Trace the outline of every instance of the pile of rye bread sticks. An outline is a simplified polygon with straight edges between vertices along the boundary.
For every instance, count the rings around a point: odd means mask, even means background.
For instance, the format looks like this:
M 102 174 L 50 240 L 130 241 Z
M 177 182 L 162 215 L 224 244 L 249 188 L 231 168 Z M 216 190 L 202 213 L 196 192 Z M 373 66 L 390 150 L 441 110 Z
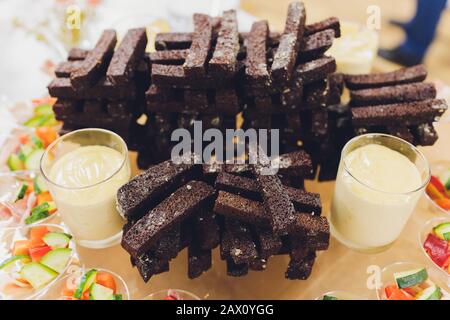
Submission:
M 270 256 L 284 254 L 291 256 L 286 273 L 287 279 L 306 279 L 310 275 L 317 251 L 328 249 L 329 224 L 321 214 L 320 195 L 304 191 L 304 179 L 331 180 L 335 178 L 342 147 L 351 137 L 368 132 L 381 132 L 395 135 L 416 145 L 432 145 L 438 139 L 433 125 L 447 108 L 445 101 L 437 99 L 434 85 L 426 82 L 427 70 L 421 65 L 386 73 L 351 75 L 336 73 L 336 61 L 325 53 L 340 35 L 339 19 L 333 17 L 307 25 L 304 3 L 292 1 L 289 5 L 284 30 L 280 33 L 271 31 L 266 20 L 254 22 L 249 32 L 239 32 L 235 10 L 224 11 L 221 17 L 193 14 L 193 32 L 157 34 L 152 52 L 146 52 L 147 37 L 145 28 L 130 29 L 118 44 L 115 30 L 105 30 L 92 50 L 75 48 L 70 51 L 67 60 L 56 67 L 56 78 L 48 85 L 49 95 L 58 98 L 53 110 L 58 119 L 63 121 L 62 133 L 82 128 L 97 127 L 112 130 L 124 138 L 130 149 L 138 152 L 138 166 L 146 171 L 121 188 L 118 193 L 118 207 L 127 219 L 122 243 L 145 282 L 153 275 L 168 271 L 170 261 L 184 248 L 188 247 L 188 276 L 196 278 L 211 267 L 211 250 L 220 245 L 220 256 L 226 262 L 228 275 L 243 276 L 250 270 L 264 270 Z M 175 142 L 171 142 L 171 133 L 178 128 L 184 128 L 193 133 L 194 121 L 202 121 L 203 130 L 214 127 L 224 133 L 226 129 L 279 129 L 280 167 L 277 175 L 262 175 L 258 166 L 243 164 L 175 164 L 169 159 Z M 341 96 L 345 86 L 350 90 L 350 103 L 342 103 Z
M 71 49 L 67 60 L 56 67 L 56 78 L 47 86 L 51 96 L 59 98 L 54 108 L 57 118 L 65 122 L 61 133 L 81 128 L 98 127 L 113 130 L 125 139 L 130 149 L 138 151 L 138 166 L 143 169 L 168 159 L 175 143 L 170 138 L 174 128 L 184 128 L 193 131 L 194 121 L 202 121 L 203 130 L 216 128 L 222 131 L 239 127 L 261 129 L 280 129 L 280 153 L 304 149 L 312 156 L 314 170 L 320 180 L 331 180 L 335 178 L 342 146 L 355 135 L 368 132 L 384 132 L 398 136 L 418 145 L 432 145 L 438 137 L 432 124 L 446 108 L 445 101 L 435 100 L 434 84 L 422 83 L 427 74 L 423 66 L 402 69 L 389 73 L 352 76 L 335 73 L 336 65 L 334 58 L 326 55 L 335 38 L 340 37 L 339 19 L 333 17 L 311 24 L 305 24 L 306 16 L 304 5 L 299 1 L 289 4 L 284 31 L 280 33 L 271 31 L 266 20 L 254 22 L 249 32 L 239 32 L 235 10 L 225 11 L 220 18 L 197 13 L 193 17 L 194 32 L 157 34 L 154 45 L 156 51 L 146 53 L 147 39 L 145 28 L 132 29 L 127 32 L 118 45 L 115 30 L 105 30 L 92 50 Z M 341 94 L 345 84 L 351 91 L 351 102 L 346 104 L 341 103 Z M 385 105 L 393 105 L 396 112 L 387 115 Z

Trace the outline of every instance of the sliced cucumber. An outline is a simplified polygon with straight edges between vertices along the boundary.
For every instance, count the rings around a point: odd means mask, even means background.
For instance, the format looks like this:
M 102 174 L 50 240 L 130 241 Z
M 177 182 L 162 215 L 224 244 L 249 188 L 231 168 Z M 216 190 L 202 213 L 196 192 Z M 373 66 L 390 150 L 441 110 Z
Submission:
M 38 175 L 34 180 L 34 190 L 35 194 L 39 194 L 48 191 L 48 189 L 44 179 L 41 175 Z
M 324 295 L 322 300 L 338 300 L 338 298 L 330 295 Z
M 441 239 L 446 240 L 450 240 L 450 222 L 444 222 L 446 223 L 442 223 L 433 228 L 434 233 Z
M 74 293 L 74 297 L 78 299 L 80 299 L 85 291 L 87 291 L 94 283 L 96 279 L 97 274 L 97 270 L 95 269 L 91 269 L 84 274 L 77 288 Z
M 11 154 L 8 158 L 7 163 L 8 166 L 11 171 L 16 171 L 25 169 L 24 163 L 20 160 L 19 156 L 15 154 Z
M 435 284 L 432 285 L 421 292 L 416 298 L 416 300 L 441 300 L 442 296 L 442 293 L 440 288 Z
M 17 262 L 27 263 L 31 262 L 31 258 L 27 255 L 16 255 L 7 259 L 0 264 L 0 270 L 6 271 Z
M 428 278 L 428 274 L 426 269 L 424 268 L 420 268 L 422 269 L 416 269 L 408 271 L 396 273 L 394 273 L 394 277 L 396 281 L 399 288 L 406 288 L 411 287 L 415 285 L 417 285 L 427 280 Z
M 40 263 L 32 262 L 27 264 L 21 269 L 20 274 L 21 277 L 31 284 L 34 289 L 39 289 L 43 287 L 49 283 L 53 280 L 58 276 L 57 272 Z
M 438 175 L 439 180 L 442 182 L 447 190 L 450 190 L 450 169 L 446 171 L 445 171 Z
M 25 219 L 25 222 L 28 226 L 28 224 L 32 224 L 37 222 L 48 217 L 49 216 L 49 212 L 47 211 L 39 211 L 41 212 L 34 213 L 30 215 L 30 216 Z
M 44 153 L 44 150 L 40 149 L 39 150 L 35 150 L 29 155 L 25 161 L 25 168 L 29 170 L 38 170 L 40 166 L 40 162 L 41 158 Z
M 64 233 L 56 232 L 49 232 L 43 237 L 43 241 L 49 246 L 53 249 L 60 248 L 66 248 L 72 238 L 72 236 L 68 234 Z
M 28 188 L 28 185 L 24 184 L 23 183 L 19 190 L 16 198 L 16 201 L 23 199 L 25 195 Z
M 89 295 L 90 300 L 114 300 L 114 293 L 112 289 L 106 287 L 96 283 L 93 283 L 90 288 Z
M 72 251 L 72 249 L 68 248 L 59 248 L 50 251 L 44 255 L 40 261 L 40 263 L 58 272 L 59 273 L 63 272 L 67 265 L 71 257 Z

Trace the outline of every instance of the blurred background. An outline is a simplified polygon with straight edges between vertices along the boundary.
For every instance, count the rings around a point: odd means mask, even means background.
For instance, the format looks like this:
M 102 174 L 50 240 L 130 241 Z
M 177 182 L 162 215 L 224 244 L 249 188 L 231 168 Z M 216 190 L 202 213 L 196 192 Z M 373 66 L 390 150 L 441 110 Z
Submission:
M 253 21 L 260 19 L 268 19 L 272 30 L 282 30 L 289 0 L 93 0 L 0 0 L 0 41 L 2 45 L 0 52 L 0 103 L 6 99 L 14 100 L 35 98 L 44 95 L 55 64 L 64 59 L 68 49 L 74 46 L 86 48 L 92 47 L 102 29 L 111 27 L 118 30 L 119 35 L 129 27 L 147 26 L 150 36 L 162 31 L 185 31 L 191 28 L 191 16 L 195 11 L 216 15 L 225 9 L 233 8 L 238 9 L 239 29 L 244 31 L 249 29 Z M 448 52 L 450 45 L 450 12 L 445 8 L 445 0 L 340 0 L 305 0 L 309 24 L 330 16 L 338 16 L 343 23 L 344 36 L 330 52 L 337 58 L 339 66 L 345 72 L 363 72 L 392 69 L 398 67 L 376 57 L 377 48 L 394 49 L 406 41 L 404 28 L 393 25 L 390 20 L 408 23 L 415 15 L 418 1 L 424 4 L 433 3 L 433 8 L 442 7 L 432 20 L 427 14 L 417 23 L 419 31 L 433 29 L 433 20 L 438 20 L 434 41 L 429 40 L 430 45 L 424 56 L 423 60 L 434 80 L 450 83 L 450 56 Z M 380 24 L 378 30 L 364 30 L 368 19 L 373 17 L 373 8 L 380 14 Z M 71 24 L 79 22 L 81 29 L 71 29 L 67 27 L 68 20 Z M 346 66 L 356 61 L 365 61 L 361 66 Z M 73 20 L 74 15 L 79 14 L 80 21 Z M 427 8 L 419 11 L 427 12 L 431 9 Z M 377 27 L 379 23 L 371 23 Z

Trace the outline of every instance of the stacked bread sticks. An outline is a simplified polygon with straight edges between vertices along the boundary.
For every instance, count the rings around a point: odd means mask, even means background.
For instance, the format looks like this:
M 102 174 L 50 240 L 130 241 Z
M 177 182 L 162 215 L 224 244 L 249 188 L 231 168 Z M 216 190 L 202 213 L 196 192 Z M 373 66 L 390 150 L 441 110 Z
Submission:
M 327 49 L 331 47 L 334 38 L 340 36 L 339 21 L 333 18 L 305 26 L 305 10 L 302 3 L 295 2 L 289 5 L 285 29 L 283 33 L 270 32 L 266 21 L 255 22 L 250 32 L 239 34 L 235 11 L 225 11 L 222 17 L 211 17 L 201 14 L 194 14 L 194 31 L 190 33 L 162 33 L 157 35 L 155 43 L 156 51 L 146 54 L 139 41 L 126 40 L 136 36 L 136 30 L 129 30 L 114 53 L 115 36 L 105 45 L 106 38 L 114 31 L 106 30 L 93 50 L 72 49 L 67 60 L 56 67 L 56 77 L 49 86 L 50 95 L 59 98 L 55 108 L 57 118 L 64 121 L 63 132 L 86 127 L 100 127 L 115 131 L 127 140 L 131 149 L 139 151 L 138 164 L 142 168 L 169 158 L 171 149 L 174 143 L 169 140 L 173 130 L 181 127 L 192 131 L 194 120 L 201 120 L 203 129 L 214 128 L 222 130 L 236 128 L 236 116 L 243 111 L 244 128 L 269 129 L 281 129 L 280 151 L 285 152 L 297 150 L 300 137 L 318 144 L 328 133 L 328 116 L 326 107 L 332 103 L 338 103 L 342 87 L 342 77 L 331 75 L 336 68 L 334 58 L 323 56 Z M 90 56 L 102 59 L 98 67 L 91 66 L 91 87 L 81 90 L 72 83 L 79 68 L 93 60 Z M 108 65 L 119 58 L 129 67 L 128 79 L 133 81 L 111 82 L 107 73 Z M 146 125 L 140 125 L 135 122 L 144 113 L 147 117 Z M 127 49 L 134 54 L 120 54 Z M 117 59 L 110 60 L 113 54 Z
M 423 82 L 427 76 L 426 68 L 422 65 L 401 69 L 393 72 L 378 74 L 347 76 L 345 80 L 347 86 L 350 90 L 350 101 L 352 122 L 356 134 L 362 134 L 372 132 L 382 132 L 396 136 L 416 145 L 421 145 L 425 146 L 432 145 L 437 141 L 438 136 L 433 126 L 433 122 L 437 121 L 447 108 L 446 101 L 436 99 L 436 90 L 434 84 Z
M 113 130 L 124 138 L 132 149 L 136 149 L 135 133 L 139 128 L 136 121 L 143 111 L 145 107 L 144 91 L 148 88 L 150 80 L 149 70 L 149 62 L 145 54 L 147 39 L 145 28 L 130 29 L 116 49 L 117 39 L 115 30 L 105 30 L 98 41 L 93 50 L 72 49 L 69 53 L 68 60 L 59 64 L 55 69 L 56 77 L 49 85 L 48 89 L 51 96 L 59 98 L 53 108 L 57 119 L 64 121 L 62 132 L 71 131 L 78 128 L 97 127 Z
M 208 165 L 176 164 L 168 160 L 152 167 L 119 189 L 117 196 L 119 210 L 127 220 L 121 245 L 130 253 L 132 264 L 136 266 L 144 281 L 148 281 L 152 276 L 169 270 L 169 262 L 184 248 L 188 247 L 188 278 L 196 278 L 211 268 L 211 250 L 220 245 L 220 257 L 226 261 L 228 276 L 245 276 L 250 270 L 263 271 L 272 255 L 290 254 L 290 261 L 285 276 L 289 279 L 307 279 L 311 273 L 317 250 L 327 250 L 329 242 L 329 226 L 326 218 L 320 216 L 322 209 L 319 195 L 283 183 L 280 176 L 309 176 L 313 170 L 311 158 L 305 151 L 296 151 L 279 156 L 279 174 L 263 175 L 259 165 L 245 165 L 229 164 L 217 165 L 215 171 L 211 171 Z

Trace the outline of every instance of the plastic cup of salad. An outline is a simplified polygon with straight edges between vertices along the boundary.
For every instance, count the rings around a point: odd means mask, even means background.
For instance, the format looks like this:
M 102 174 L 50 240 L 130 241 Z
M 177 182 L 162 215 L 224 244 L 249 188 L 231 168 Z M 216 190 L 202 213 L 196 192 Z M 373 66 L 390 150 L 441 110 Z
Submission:
M 337 290 L 335 291 L 330 291 L 323 294 L 316 298 L 315 300 L 367 300 L 367 298 L 362 297 L 352 293 L 344 291 Z
M 437 162 L 430 165 L 432 175 L 429 183 L 426 189 L 426 196 L 430 203 L 430 205 L 434 211 L 438 213 L 450 215 L 450 162 L 442 161 L 441 162 Z
M 45 300 L 129 300 L 129 293 L 127 285 L 121 276 L 109 270 L 100 268 L 87 268 L 73 267 L 68 270 L 67 275 L 58 280 L 47 292 L 42 298 Z
M 0 298 L 8 300 L 19 300 L 36 299 L 45 293 L 51 285 L 60 279 L 76 256 L 75 242 L 66 229 L 61 226 L 52 224 L 40 224 L 40 225 L 11 228 L 4 228 L 0 229 Z
M 439 271 L 439 274 L 446 283 L 449 288 L 450 286 L 450 218 L 435 218 L 426 222 L 419 233 L 419 243 L 425 256 L 426 256 L 429 262 L 435 269 Z
M 150 294 L 143 299 L 144 300 L 201 300 L 199 297 L 192 293 L 184 290 L 176 289 L 164 289 L 166 290 L 161 290 Z
M 377 290 L 377 296 L 379 300 L 450 300 L 450 296 L 445 286 L 440 281 L 429 274 L 429 269 L 419 263 L 405 262 L 399 262 L 386 266 L 381 273 L 381 283 Z

